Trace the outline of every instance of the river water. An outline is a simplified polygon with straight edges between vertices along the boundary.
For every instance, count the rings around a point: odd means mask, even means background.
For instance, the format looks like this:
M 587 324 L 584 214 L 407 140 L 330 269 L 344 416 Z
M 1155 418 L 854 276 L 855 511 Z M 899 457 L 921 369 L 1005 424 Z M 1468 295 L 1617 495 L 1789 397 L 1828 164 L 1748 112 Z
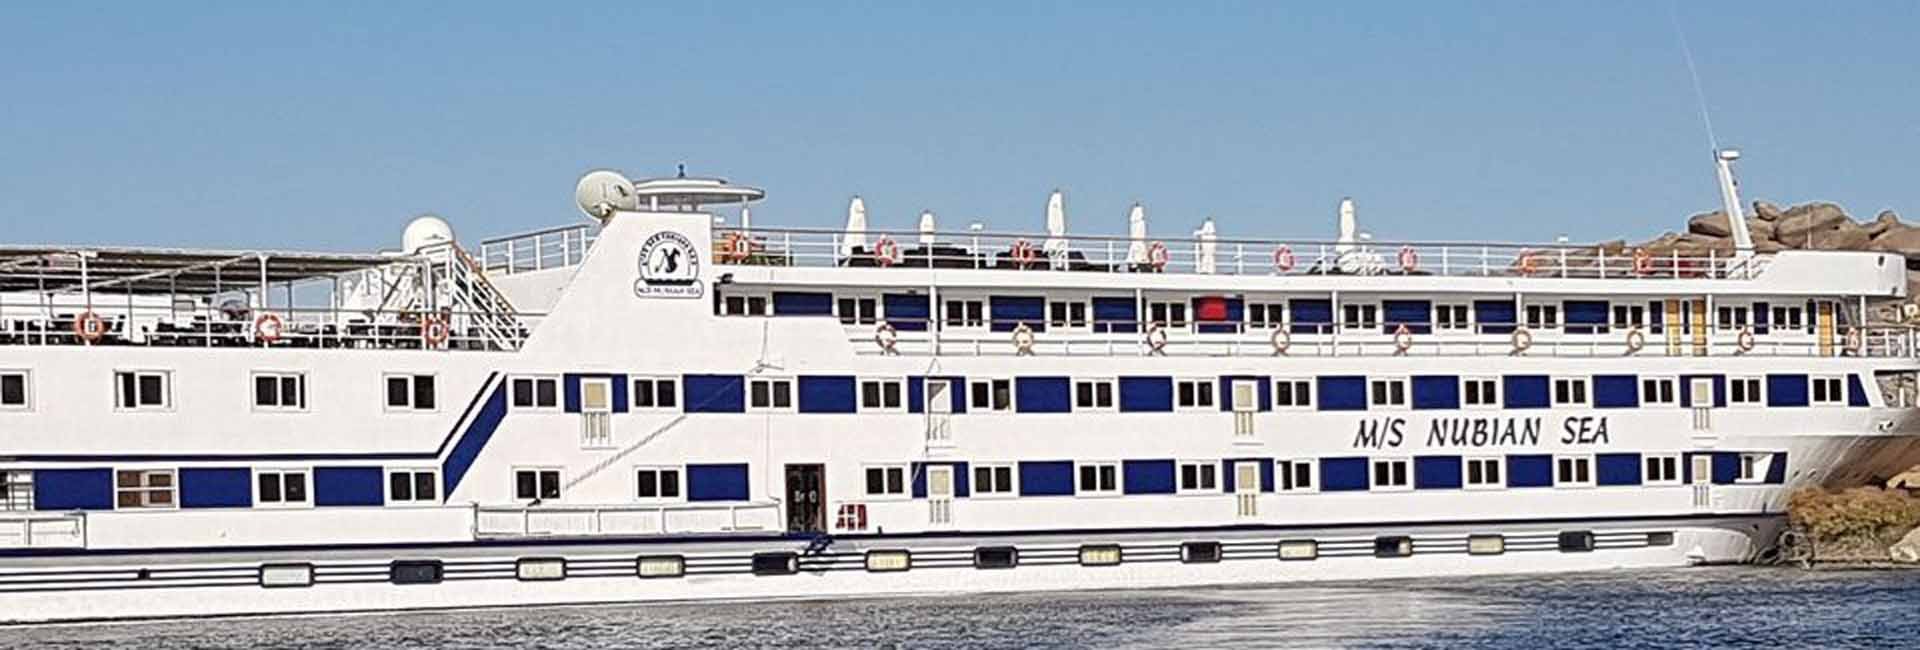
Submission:
M 1005 647 L 1496 647 L 1515 648 L 1684 646 L 1913 648 L 1920 645 L 1920 571 L 1806 571 L 1784 568 L 1725 567 L 1653 571 L 1622 571 L 1546 576 L 1426 579 L 1243 588 L 922 597 L 845 601 L 585 607 L 62 626 L 0 630 L 0 642 L 12 647 L 78 647 L 107 644 L 143 648 L 204 647 L 403 648 L 532 646 L 570 648 L 637 647 Z

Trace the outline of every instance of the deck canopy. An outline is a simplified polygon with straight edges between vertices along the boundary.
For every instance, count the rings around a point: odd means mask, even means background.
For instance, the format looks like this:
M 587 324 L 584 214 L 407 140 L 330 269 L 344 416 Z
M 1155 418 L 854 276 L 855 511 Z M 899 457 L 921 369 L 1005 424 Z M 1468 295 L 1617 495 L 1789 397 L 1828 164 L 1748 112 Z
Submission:
M 0 292 L 76 292 L 87 291 L 144 294 L 207 294 L 320 279 L 339 274 L 410 261 L 412 257 L 392 255 L 272 251 L 247 251 L 153 248 L 26 246 L 0 246 Z

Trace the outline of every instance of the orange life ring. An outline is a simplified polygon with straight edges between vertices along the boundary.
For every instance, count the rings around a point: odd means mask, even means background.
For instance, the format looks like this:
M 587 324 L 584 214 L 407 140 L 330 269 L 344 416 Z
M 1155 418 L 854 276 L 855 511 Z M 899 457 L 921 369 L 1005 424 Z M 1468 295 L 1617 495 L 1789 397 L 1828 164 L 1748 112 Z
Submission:
M 1148 248 L 1147 255 L 1149 265 L 1156 271 L 1161 271 L 1170 263 L 1170 251 L 1164 243 L 1156 241 L 1150 244 Z
M 1861 351 L 1864 346 L 1864 334 L 1860 328 L 1856 327 L 1851 327 L 1845 334 L 1843 338 L 1843 344 L 1846 350 L 1856 355 Z
M 1149 348 L 1150 353 L 1154 355 L 1165 355 L 1164 349 L 1168 343 L 1168 337 L 1165 326 L 1157 322 L 1150 325 L 1145 335 L 1145 341 Z
M 1038 258 L 1038 248 L 1026 239 L 1019 239 L 1013 243 L 1010 255 L 1013 261 L 1022 268 L 1026 267 L 1036 262 Z
M 723 246 L 723 252 L 726 260 L 733 262 L 743 262 L 751 256 L 751 240 L 743 234 L 737 231 L 728 233 L 725 238 Z
M 1755 345 L 1755 336 L 1751 327 L 1744 327 L 1736 336 L 1736 346 L 1740 352 L 1744 353 L 1752 350 Z
M 421 334 L 424 341 L 431 347 L 438 347 L 444 344 L 450 336 L 451 331 L 448 323 L 435 315 L 429 314 L 424 317 L 421 323 Z
M 899 246 L 892 238 L 883 236 L 874 245 L 873 258 L 877 265 L 883 267 L 889 267 L 898 262 Z
M 1033 329 L 1023 322 L 1018 324 L 1012 332 L 1011 340 L 1016 349 L 1017 356 L 1025 356 L 1032 355 L 1036 339 Z
M 1398 253 L 1398 262 L 1403 272 L 1411 272 L 1417 269 L 1418 265 L 1418 254 L 1412 246 L 1403 246 Z
M 1645 335 L 1639 327 L 1633 327 L 1626 335 L 1626 347 L 1629 353 L 1636 353 L 1643 349 L 1645 345 Z
M 1535 275 L 1538 270 L 1538 256 L 1530 252 L 1521 254 L 1517 262 L 1518 268 L 1523 275 L 1530 276 Z
M 1533 336 L 1526 328 L 1516 328 L 1511 337 L 1512 345 L 1516 353 L 1521 353 L 1526 351 L 1533 345 Z
M 1633 270 L 1635 274 L 1644 276 L 1650 274 L 1653 269 L 1652 256 L 1651 252 L 1643 248 L 1635 250 L 1633 254 Z
M 1395 354 L 1405 354 L 1412 346 L 1414 342 L 1413 334 L 1405 323 L 1399 325 L 1394 334 L 1394 341 L 1396 350 Z
M 1275 269 L 1282 273 L 1290 272 L 1296 265 L 1296 258 L 1290 246 L 1282 245 L 1275 249 L 1273 256 L 1273 261 Z
M 76 317 L 72 326 L 76 336 L 88 343 L 96 342 L 103 337 L 107 329 L 106 321 L 92 310 L 88 310 Z
M 1276 327 L 1273 333 L 1270 337 L 1270 342 L 1274 351 L 1274 356 L 1281 356 L 1286 354 L 1291 344 L 1291 339 L 1290 334 L 1284 326 L 1280 327 Z
M 881 349 L 883 354 L 892 355 L 897 354 L 898 333 L 896 328 L 888 322 L 882 322 L 876 327 L 875 342 Z
M 270 344 L 280 339 L 283 333 L 283 320 L 274 313 L 266 313 L 256 319 L 254 331 L 257 340 Z

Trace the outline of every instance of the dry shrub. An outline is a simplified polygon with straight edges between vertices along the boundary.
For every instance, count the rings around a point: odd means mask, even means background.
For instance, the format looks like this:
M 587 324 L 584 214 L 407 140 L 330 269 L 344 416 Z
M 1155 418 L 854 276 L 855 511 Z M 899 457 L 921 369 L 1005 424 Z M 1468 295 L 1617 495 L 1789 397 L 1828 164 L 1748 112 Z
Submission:
M 1831 492 L 1815 488 L 1802 489 L 1791 496 L 1789 503 L 1790 522 L 1804 529 L 1817 543 L 1849 545 L 1862 544 L 1884 549 L 1920 524 L 1920 500 L 1896 491 L 1890 491 L 1875 487 L 1857 487 L 1838 492 Z

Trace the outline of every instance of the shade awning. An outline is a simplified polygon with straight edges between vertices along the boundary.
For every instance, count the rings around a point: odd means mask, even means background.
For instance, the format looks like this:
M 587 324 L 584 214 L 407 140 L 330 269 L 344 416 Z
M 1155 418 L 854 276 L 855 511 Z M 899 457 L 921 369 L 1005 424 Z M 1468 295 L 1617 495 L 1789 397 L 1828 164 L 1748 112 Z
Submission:
M 85 290 L 143 294 L 160 293 L 202 294 L 256 288 L 263 279 L 271 285 L 302 281 L 417 260 L 411 256 L 273 251 L 237 251 L 118 247 L 0 246 L 0 292 L 76 292 Z

